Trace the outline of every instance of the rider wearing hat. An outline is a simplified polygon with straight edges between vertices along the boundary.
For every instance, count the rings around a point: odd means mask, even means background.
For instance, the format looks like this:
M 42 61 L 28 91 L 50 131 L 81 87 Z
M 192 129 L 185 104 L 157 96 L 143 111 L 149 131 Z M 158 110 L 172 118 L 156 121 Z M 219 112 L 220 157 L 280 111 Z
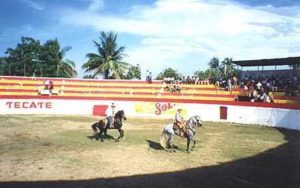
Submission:
M 105 117 L 106 115 L 105 119 L 106 121 L 105 126 L 109 128 L 112 127 L 114 120 L 115 113 L 115 109 L 116 105 L 113 103 L 111 103 L 111 104 L 107 109 L 105 113 Z
M 185 122 L 181 114 L 182 110 L 182 108 L 178 108 L 176 113 L 175 118 L 174 127 L 176 127 L 176 126 L 181 130 L 183 130 L 179 132 L 179 136 L 184 136 L 184 134 L 186 131 L 186 127 Z

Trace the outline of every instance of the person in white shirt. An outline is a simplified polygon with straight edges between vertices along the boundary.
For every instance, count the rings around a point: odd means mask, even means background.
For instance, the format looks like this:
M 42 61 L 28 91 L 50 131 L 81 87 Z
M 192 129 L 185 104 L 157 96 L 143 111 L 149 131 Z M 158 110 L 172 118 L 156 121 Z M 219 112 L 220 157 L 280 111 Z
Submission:
M 181 114 L 182 110 L 181 108 L 178 108 L 175 116 L 174 129 L 177 130 L 177 126 L 179 128 L 178 135 L 179 136 L 183 137 L 186 132 L 186 125 L 184 120 Z M 176 130 L 175 133 L 177 133 Z
M 115 111 L 116 106 L 113 102 L 110 107 L 108 107 L 105 113 L 105 117 L 106 115 L 105 120 L 106 120 L 105 127 L 109 128 L 113 128 L 112 127 L 114 121 Z
M 256 85 L 258 90 L 261 90 L 262 88 L 262 84 L 259 80 L 258 83 Z
M 54 88 L 54 86 L 53 81 L 52 81 L 48 79 L 44 81 L 44 90 L 48 90 L 49 91 L 49 95 L 52 95 L 52 91 Z

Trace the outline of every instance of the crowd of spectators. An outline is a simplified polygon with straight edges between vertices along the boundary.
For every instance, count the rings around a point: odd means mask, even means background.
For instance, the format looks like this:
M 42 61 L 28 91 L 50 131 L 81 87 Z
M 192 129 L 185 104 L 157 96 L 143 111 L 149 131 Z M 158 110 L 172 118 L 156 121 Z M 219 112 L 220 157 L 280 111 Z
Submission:
M 163 92 L 167 91 L 173 93 L 179 93 L 181 92 L 181 88 L 179 84 L 181 83 L 180 81 L 174 78 L 169 77 L 165 77 L 162 82 L 162 87 L 161 92 Z
M 264 101 L 268 102 L 268 98 L 273 98 L 273 92 L 278 92 L 276 91 L 284 92 L 284 96 L 298 96 L 300 95 L 299 90 L 299 82 L 298 77 L 297 75 L 293 75 L 289 74 L 291 75 L 284 75 L 278 76 L 274 75 L 270 77 L 266 76 L 261 76 L 254 78 L 250 77 L 252 76 L 247 77 L 247 75 L 242 81 L 241 79 L 241 84 L 240 84 L 254 101 Z
M 274 100 L 274 92 L 284 92 L 284 96 L 300 96 L 300 85 L 299 78 L 296 74 L 280 75 L 273 74 L 275 75 L 269 76 L 260 75 L 255 77 L 250 76 L 246 76 L 242 79 L 239 79 L 239 77 L 234 75 L 226 78 L 221 78 L 217 80 L 210 78 L 203 80 L 196 76 L 189 76 L 176 79 L 174 78 L 164 78 L 163 83 L 162 81 L 164 91 L 176 92 L 180 92 L 181 88 L 180 84 L 211 84 L 215 85 L 222 90 L 231 91 L 236 88 L 240 88 L 244 95 L 248 96 L 249 101 L 256 102 L 265 102 L 272 103 Z
M 211 78 L 205 79 L 200 79 L 199 77 L 195 76 L 184 76 L 176 78 L 170 77 L 165 77 L 164 80 L 166 83 L 170 83 L 185 84 L 212 84 L 212 80 L 213 81 Z

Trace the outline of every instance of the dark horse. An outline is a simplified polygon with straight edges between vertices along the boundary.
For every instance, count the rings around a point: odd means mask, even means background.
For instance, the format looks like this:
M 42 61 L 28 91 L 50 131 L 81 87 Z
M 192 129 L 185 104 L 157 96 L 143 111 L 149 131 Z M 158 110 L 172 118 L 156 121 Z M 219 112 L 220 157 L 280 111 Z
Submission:
M 126 120 L 126 118 L 125 114 L 123 110 L 119 110 L 115 115 L 114 122 L 112 126 L 113 127 L 110 127 L 106 126 L 104 121 L 102 120 L 93 124 L 92 127 L 93 130 L 95 134 L 94 135 L 94 139 L 95 137 L 98 141 L 99 137 L 103 143 L 103 141 L 102 134 L 104 133 L 107 137 L 107 129 L 117 129 L 119 131 L 120 135 L 116 140 L 117 141 L 124 136 L 124 130 L 122 128 L 122 121 L 123 119 Z M 99 128 L 99 133 L 98 131 Z

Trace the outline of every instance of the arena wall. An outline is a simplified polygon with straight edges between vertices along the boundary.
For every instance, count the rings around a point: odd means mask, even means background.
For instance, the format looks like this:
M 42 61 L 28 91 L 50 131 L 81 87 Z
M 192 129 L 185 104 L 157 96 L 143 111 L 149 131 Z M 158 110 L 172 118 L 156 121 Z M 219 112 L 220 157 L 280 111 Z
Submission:
M 32 98 L 28 99 L 16 98 L 2 98 L 0 101 L 0 114 L 55 114 L 59 115 L 63 114 L 68 115 L 104 115 L 94 110 L 96 106 L 108 106 L 114 101 L 119 109 L 124 109 L 128 117 L 162 118 L 173 118 L 178 107 L 182 107 L 184 117 L 187 118 L 193 115 L 200 115 L 203 121 L 217 121 L 232 122 L 246 124 L 256 124 L 275 127 L 281 127 L 300 130 L 300 110 L 291 108 L 289 109 L 269 106 L 265 106 L 245 105 L 241 103 L 222 103 L 218 104 L 210 103 L 178 103 L 159 101 L 160 102 L 150 101 L 141 101 L 97 100 L 82 100 L 60 99 L 37 99 Z

